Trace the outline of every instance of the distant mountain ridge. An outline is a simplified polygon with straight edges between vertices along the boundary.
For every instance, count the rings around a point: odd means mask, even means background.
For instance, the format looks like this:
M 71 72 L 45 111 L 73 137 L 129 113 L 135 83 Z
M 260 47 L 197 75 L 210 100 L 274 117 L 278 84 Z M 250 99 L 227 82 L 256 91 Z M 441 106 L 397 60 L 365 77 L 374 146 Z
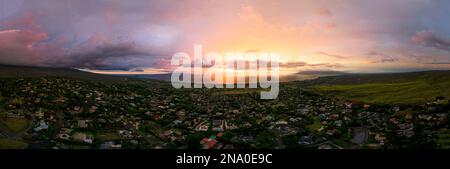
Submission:
M 44 77 L 61 77 L 78 79 L 83 80 L 106 81 L 104 82 L 113 81 L 117 82 L 120 81 L 128 81 L 128 78 L 124 77 L 119 77 L 99 74 L 91 73 L 69 68 L 58 68 L 42 67 L 22 66 L 4 65 L 0 65 L 0 78 L 21 78 Z
M 307 84 L 324 85 L 338 85 L 353 84 L 376 83 L 388 83 L 405 82 L 417 79 L 440 80 L 445 80 L 450 79 L 450 70 L 433 70 L 431 71 L 412 72 L 402 73 L 385 73 L 363 74 L 354 74 L 342 72 L 329 72 L 330 76 L 323 76 L 313 79 L 301 81 L 301 83 Z M 42 67 L 22 66 L 0 65 L 0 78 L 29 77 L 66 77 L 90 80 L 126 80 L 130 78 L 147 79 L 151 79 L 165 81 L 170 81 L 171 75 L 170 73 L 164 74 L 136 74 L 114 75 L 99 74 L 82 71 L 70 68 L 56 68 Z M 324 74 L 321 72 L 310 71 L 302 73 L 311 74 Z M 331 75 L 336 74 L 338 75 Z
M 429 71 L 410 72 L 398 73 L 368 73 L 354 74 L 350 73 L 333 76 L 329 76 L 319 77 L 315 79 L 306 80 L 302 83 L 308 84 L 323 85 L 348 85 L 353 84 L 376 83 L 393 83 L 406 82 L 419 79 L 426 80 L 450 80 L 450 70 L 431 70 Z

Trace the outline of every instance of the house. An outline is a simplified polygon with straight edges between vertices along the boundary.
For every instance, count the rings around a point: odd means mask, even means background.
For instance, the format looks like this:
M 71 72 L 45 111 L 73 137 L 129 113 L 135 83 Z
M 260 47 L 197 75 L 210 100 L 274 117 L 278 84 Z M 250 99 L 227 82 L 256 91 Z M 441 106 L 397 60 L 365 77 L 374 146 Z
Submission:
M 80 106 L 75 106 L 73 109 L 72 114 L 77 114 L 82 112 L 83 110 L 84 109 Z
M 418 118 L 421 119 L 429 121 L 432 119 L 432 116 L 424 114 L 420 114 L 419 113 Z
M 276 122 L 275 121 L 275 125 L 286 125 L 289 123 L 287 121 L 281 120 Z
M 228 130 L 234 130 L 239 128 L 235 125 L 236 124 L 230 123 L 229 122 L 225 120 L 225 128 Z
M 399 123 L 397 119 L 398 118 L 390 118 L 390 122 L 394 124 L 398 124 Z
M 37 119 L 42 119 L 44 116 L 45 115 L 41 107 L 35 114 L 35 117 L 39 118 Z
M 345 102 L 344 104 L 346 108 L 351 109 L 353 104 L 352 102 Z
M 96 106 L 91 106 L 89 110 L 90 113 L 95 113 L 97 111 L 98 107 Z
M 41 120 L 36 128 L 32 129 L 37 132 L 38 132 L 42 130 L 47 130 L 49 126 L 48 125 L 44 120 Z
M 386 140 L 386 138 L 383 133 L 377 133 L 374 138 L 376 141 L 381 142 L 379 143 L 383 145 Z
M 393 109 L 393 111 L 397 112 L 400 111 L 400 107 L 398 106 L 394 106 Z
M 248 122 L 247 121 L 244 125 L 243 123 L 243 127 L 246 128 L 251 128 L 252 126 L 252 124 Z
M 120 144 L 115 144 L 115 142 L 111 141 L 110 142 L 106 142 L 100 145 L 100 149 L 119 149 L 123 146 Z
M 332 149 L 333 147 L 331 145 L 327 144 L 322 144 L 320 145 L 319 145 L 318 149 Z
M 407 122 L 411 122 L 413 119 L 413 117 L 411 113 L 405 113 L 405 121 Z
M 213 120 L 212 124 L 213 126 L 212 130 L 215 131 L 220 131 L 218 132 L 224 131 L 224 120 Z
M 172 135 L 173 137 L 173 131 L 171 130 L 167 130 L 159 134 L 160 139 L 165 141 L 169 140 Z
M 335 120 L 335 124 L 337 127 L 341 127 L 342 125 L 342 121 L 341 120 L 337 120 L 336 122 Z
M 397 134 L 403 136 L 407 137 L 411 137 L 415 134 L 413 128 L 414 130 L 414 125 L 410 123 L 402 123 L 404 124 L 399 124 L 397 125 L 399 129 L 398 131 L 397 129 Z
M 78 120 L 77 124 L 78 128 L 87 128 L 88 126 L 88 120 Z
M 176 119 L 178 120 L 175 120 L 172 122 L 173 126 L 177 126 L 183 123 L 183 121 Z
M 132 132 L 127 130 L 119 130 L 118 132 L 120 136 L 122 136 L 124 138 L 133 138 Z
M 72 136 L 74 141 L 78 142 L 82 142 L 92 144 L 94 139 L 95 138 L 91 135 L 88 135 L 84 133 L 80 133 L 78 132 L 76 133 Z
M 335 135 L 338 131 L 337 129 L 330 129 L 326 131 L 326 134 L 331 136 Z
M 64 140 L 70 140 L 70 135 L 64 133 L 62 134 L 58 134 L 58 138 Z
M 213 135 L 213 136 L 203 138 L 200 142 L 200 143 L 203 147 L 201 148 L 206 149 L 210 149 L 219 142 L 216 140 L 216 136 Z
M 309 136 L 303 136 L 298 140 L 298 144 L 303 145 L 309 145 L 313 143 L 313 141 L 311 137 Z
M 176 114 L 178 118 L 184 118 L 186 116 L 186 112 L 182 111 L 178 111 Z
M 203 125 L 199 127 L 198 130 L 199 131 L 208 131 L 209 127 L 207 125 Z

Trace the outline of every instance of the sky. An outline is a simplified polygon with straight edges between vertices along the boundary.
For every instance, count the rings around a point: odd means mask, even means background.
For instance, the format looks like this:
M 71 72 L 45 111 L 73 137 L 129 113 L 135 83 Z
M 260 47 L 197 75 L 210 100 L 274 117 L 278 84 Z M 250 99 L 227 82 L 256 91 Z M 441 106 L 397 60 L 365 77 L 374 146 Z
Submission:
M 177 52 L 193 53 L 193 45 L 202 44 L 204 52 L 245 52 L 254 51 L 279 53 L 282 62 L 280 71 L 285 74 L 296 74 L 307 71 L 378 72 L 397 72 L 442 69 L 446 70 L 450 68 L 450 1 L 440 0 L 317 0 L 229 0 L 225 1 L 211 0 L 133 0 L 129 1 L 119 0 L 0 0 L 0 64 L 75 68 L 100 73 L 166 73 L 171 71 L 170 59 Z

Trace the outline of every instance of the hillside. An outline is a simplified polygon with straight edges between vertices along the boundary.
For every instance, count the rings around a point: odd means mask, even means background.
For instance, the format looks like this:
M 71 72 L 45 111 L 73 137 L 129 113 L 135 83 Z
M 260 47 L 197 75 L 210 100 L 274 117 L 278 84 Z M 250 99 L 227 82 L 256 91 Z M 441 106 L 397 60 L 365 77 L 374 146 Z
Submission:
M 401 104 L 409 104 L 422 103 L 434 100 L 437 96 L 442 96 L 449 100 L 450 96 L 450 71 L 427 71 L 423 72 L 402 73 L 382 74 L 347 74 L 339 76 L 321 77 L 314 80 L 310 80 L 299 83 L 305 85 L 319 92 L 342 99 L 359 101 L 369 103 L 373 103 L 388 104 L 392 103 Z
M 45 77 L 60 77 L 73 78 L 82 80 L 86 80 L 109 81 L 126 81 L 128 78 L 96 74 L 87 72 L 80 71 L 75 69 L 63 68 L 56 68 L 38 67 L 18 66 L 4 65 L 0 65 L 0 78 L 16 78 Z
M 0 78 L 24 78 L 47 77 L 58 77 L 76 79 L 81 80 L 85 80 L 97 82 L 110 83 L 123 83 L 127 84 L 132 83 L 139 83 L 144 82 L 144 84 L 154 84 L 167 83 L 160 80 L 152 79 L 140 79 L 133 77 L 117 76 L 98 74 L 67 68 L 56 68 L 40 67 L 18 66 L 4 65 L 0 65 Z

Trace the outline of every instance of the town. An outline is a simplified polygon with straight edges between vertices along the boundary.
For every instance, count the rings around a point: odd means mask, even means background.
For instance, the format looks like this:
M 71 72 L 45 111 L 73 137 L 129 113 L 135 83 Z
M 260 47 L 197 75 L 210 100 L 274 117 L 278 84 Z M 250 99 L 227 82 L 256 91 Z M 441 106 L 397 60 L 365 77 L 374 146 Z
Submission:
M 280 92 L 278 98 L 273 100 L 260 100 L 259 95 L 260 89 L 174 89 L 168 82 L 132 79 L 125 83 L 110 83 L 59 77 L 42 77 L 38 78 L 0 78 L 0 145 L 12 144 L 17 148 L 46 149 L 122 149 L 219 149 L 260 148 L 283 149 L 289 148 L 324 149 L 339 149 L 350 148 L 354 149 L 401 148 L 448 148 L 448 138 L 440 138 L 441 133 L 448 135 L 448 126 L 449 98 L 437 97 L 434 101 L 419 105 L 372 105 L 349 100 L 341 100 L 323 95 L 294 82 L 280 84 Z

